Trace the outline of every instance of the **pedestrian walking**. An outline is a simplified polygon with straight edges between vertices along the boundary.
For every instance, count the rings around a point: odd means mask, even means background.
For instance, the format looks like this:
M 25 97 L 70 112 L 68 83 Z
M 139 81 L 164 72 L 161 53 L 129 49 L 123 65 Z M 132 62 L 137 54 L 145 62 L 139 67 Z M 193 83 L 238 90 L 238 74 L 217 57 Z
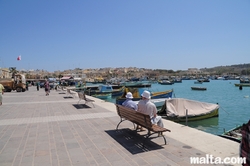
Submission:
M 39 91 L 40 86 L 40 82 L 38 80 L 36 83 L 37 91 Z
M 50 91 L 50 86 L 48 81 L 45 81 L 44 86 L 46 94 L 46 96 L 48 96 Z
M 0 107 L 2 104 L 2 102 L 4 91 L 5 88 L 4 87 L 1 83 L 0 85 Z
M 29 84 L 30 83 L 26 82 L 26 90 L 28 91 Z

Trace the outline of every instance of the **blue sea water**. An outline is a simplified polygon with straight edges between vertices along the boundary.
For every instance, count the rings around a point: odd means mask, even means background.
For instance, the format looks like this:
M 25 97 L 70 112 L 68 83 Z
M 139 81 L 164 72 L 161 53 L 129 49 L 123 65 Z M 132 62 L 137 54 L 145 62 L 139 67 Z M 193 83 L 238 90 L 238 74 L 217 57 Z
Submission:
M 212 80 L 209 82 L 205 82 L 201 84 L 194 84 L 194 80 L 183 80 L 182 83 L 177 83 L 170 85 L 163 85 L 156 83 L 152 84 L 151 88 L 148 90 L 155 91 L 163 91 L 173 89 L 174 91 L 173 97 L 179 98 L 183 98 L 195 100 L 212 103 L 218 103 L 220 107 L 219 112 L 219 117 L 211 118 L 203 120 L 197 121 L 192 121 L 188 122 L 188 126 L 213 134 L 217 135 L 222 134 L 224 130 L 229 130 L 235 127 L 244 123 L 247 123 L 250 118 L 250 98 L 245 96 L 250 96 L 250 87 L 245 87 L 241 90 L 233 84 L 239 83 L 239 80 Z M 208 89 L 205 91 L 201 91 L 191 90 L 192 86 L 206 87 Z M 115 103 L 115 98 L 108 101 Z M 148 89 L 147 87 L 143 89 Z

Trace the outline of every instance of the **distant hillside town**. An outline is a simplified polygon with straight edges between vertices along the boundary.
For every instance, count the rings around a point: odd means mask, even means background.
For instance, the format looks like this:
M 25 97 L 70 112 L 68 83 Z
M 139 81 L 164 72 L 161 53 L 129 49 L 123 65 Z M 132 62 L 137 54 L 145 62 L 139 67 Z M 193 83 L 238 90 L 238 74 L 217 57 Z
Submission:
M 171 78 L 192 79 L 197 79 L 203 77 L 208 77 L 212 79 L 216 79 L 219 77 L 230 79 L 238 79 L 243 76 L 244 77 L 248 77 L 250 74 L 250 63 L 246 64 L 243 64 L 227 66 L 221 66 L 210 68 L 203 68 L 199 69 L 195 68 L 189 68 L 186 70 L 178 70 L 176 71 L 164 69 L 151 69 L 131 67 L 125 68 L 126 67 L 114 68 L 107 67 L 109 68 L 89 69 L 83 69 L 79 68 L 71 69 L 60 71 L 49 72 L 45 70 L 22 70 L 18 71 L 15 67 L 5 68 L 0 68 L 0 78 L 11 78 L 13 75 L 13 73 L 17 73 L 24 74 L 27 80 L 42 80 L 50 78 L 54 78 L 59 79 L 63 77 L 78 78 L 83 81 L 90 82 L 101 82 L 104 80 L 108 80 L 116 78 L 125 79 L 136 79 L 141 80 L 145 79 L 150 80 L 155 80 Z

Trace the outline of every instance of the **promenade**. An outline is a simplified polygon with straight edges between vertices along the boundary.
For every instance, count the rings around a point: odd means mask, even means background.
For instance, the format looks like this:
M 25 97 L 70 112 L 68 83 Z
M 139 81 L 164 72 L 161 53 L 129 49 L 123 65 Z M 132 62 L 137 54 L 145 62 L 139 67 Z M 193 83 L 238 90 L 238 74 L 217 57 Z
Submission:
M 229 140 L 182 125 L 166 120 L 163 121 L 165 127 L 172 131 L 164 133 L 169 144 L 165 145 L 163 138 L 159 137 L 146 141 L 145 147 L 142 146 L 143 136 L 144 132 L 135 133 L 131 122 L 123 122 L 119 127 L 120 130 L 116 131 L 116 127 L 120 120 L 114 104 L 90 97 L 87 97 L 95 100 L 94 106 L 89 102 L 86 106 L 82 100 L 77 106 L 78 98 L 70 98 L 65 91 L 59 91 L 51 90 L 50 96 L 45 96 L 44 89 L 36 90 L 36 87 L 30 87 L 28 91 L 19 93 L 15 92 L 5 93 L 3 96 L 3 104 L 0 108 L 0 166 L 83 166 L 88 165 L 99 166 L 139 166 L 143 165 L 166 166 L 183 166 L 190 165 L 190 157 L 205 157 L 207 154 L 222 158 L 239 156 L 239 143 L 234 142 Z M 214 164 L 199 164 L 202 165 L 216 165 Z

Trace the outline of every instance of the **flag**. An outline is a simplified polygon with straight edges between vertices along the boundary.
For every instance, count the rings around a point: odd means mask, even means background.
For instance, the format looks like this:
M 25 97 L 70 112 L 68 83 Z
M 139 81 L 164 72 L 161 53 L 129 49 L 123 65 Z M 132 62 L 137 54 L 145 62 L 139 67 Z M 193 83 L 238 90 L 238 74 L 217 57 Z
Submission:
M 21 60 L 21 56 L 20 54 L 17 58 L 18 61 Z

